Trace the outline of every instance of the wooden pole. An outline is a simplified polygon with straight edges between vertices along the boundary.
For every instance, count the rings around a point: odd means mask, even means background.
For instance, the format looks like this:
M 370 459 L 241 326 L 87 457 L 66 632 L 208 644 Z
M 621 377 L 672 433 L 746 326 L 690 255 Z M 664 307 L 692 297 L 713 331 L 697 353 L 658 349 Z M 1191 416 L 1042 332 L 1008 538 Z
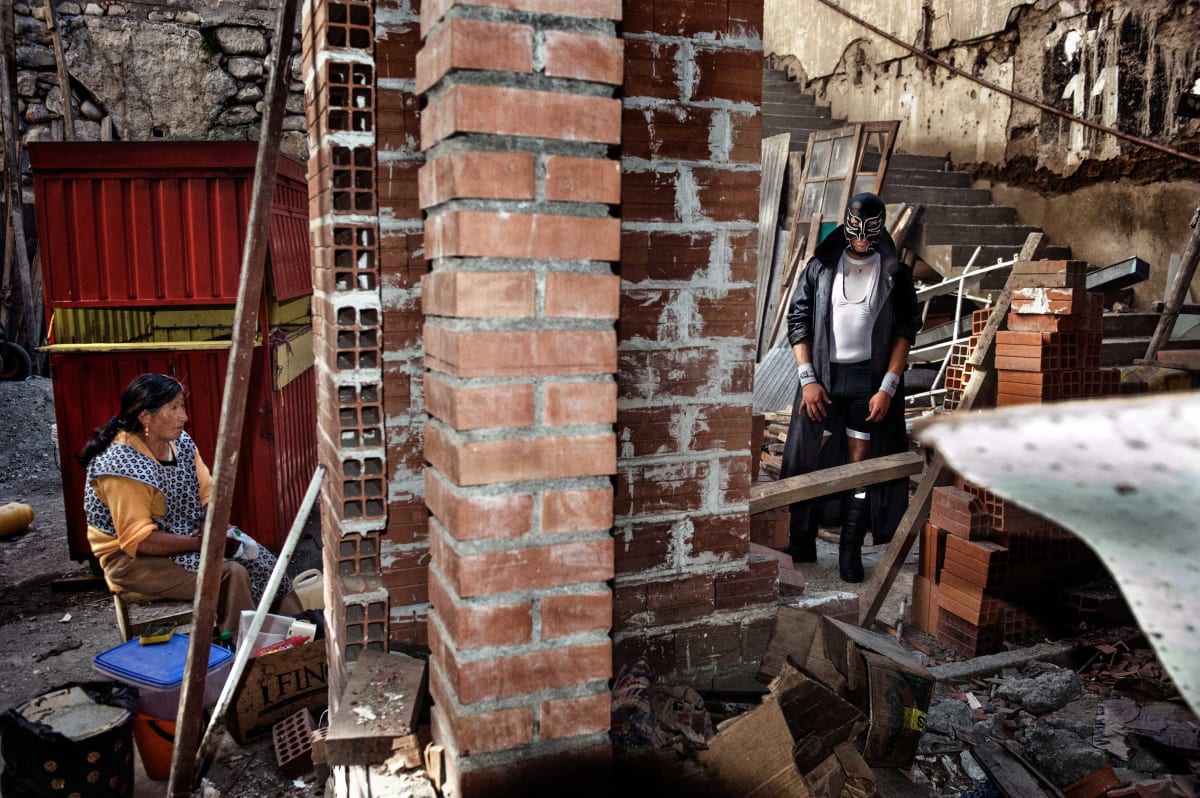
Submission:
M 268 233 L 280 147 L 282 124 L 290 77 L 289 63 L 296 22 L 296 0 L 281 0 L 277 16 L 266 107 L 261 126 L 248 226 L 242 261 L 231 350 L 228 364 L 217 444 L 214 459 L 213 484 L 205 526 L 193 612 L 194 619 L 176 723 L 176 735 L 167 794 L 173 798 L 189 798 L 194 787 L 196 755 L 203 721 L 202 712 L 213 626 L 215 620 L 226 531 L 239 453 L 259 310 L 264 280 Z M 272 501 L 274 497 L 262 496 L 260 501 Z
M 69 77 L 62 48 L 53 0 L 45 0 L 46 22 L 52 37 L 52 47 L 55 55 L 62 103 L 62 114 L 64 122 L 64 140 L 69 142 L 75 140 L 73 113 L 71 103 L 72 92 L 70 88 Z
M 1158 351 L 1169 341 L 1195 273 L 1200 254 L 1200 206 L 1198 206 L 1190 222 L 1192 233 L 1169 293 L 1163 312 L 1159 319 L 1145 355 L 1145 360 L 1153 362 Z
M 13 37 L 13 3 L 9 0 L 0 0 L 0 27 L 3 37 L 3 56 L 0 60 L 0 122 L 3 128 L 4 150 L 5 191 L 8 197 L 8 210 L 11 238 L 6 235 L 6 257 L 12 256 L 12 273 L 15 277 L 23 313 L 24 343 L 26 349 L 30 351 L 40 343 L 39 320 L 34 312 L 34 301 L 30 281 L 30 265 L 24 231 L 23 204 L 20 163 L 20 144 L 14 119 L 13 86 L 15 55 L 15 41 Z M 15 331 L 9 330 L 9 340 L 16 340 Z

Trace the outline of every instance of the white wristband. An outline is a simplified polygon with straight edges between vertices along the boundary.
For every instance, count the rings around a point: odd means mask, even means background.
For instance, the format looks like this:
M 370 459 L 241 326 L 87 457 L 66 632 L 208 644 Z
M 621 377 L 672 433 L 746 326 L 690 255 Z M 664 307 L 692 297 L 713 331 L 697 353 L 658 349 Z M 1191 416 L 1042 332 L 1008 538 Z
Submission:
M 814 370 L 811 364 L 800 364 L 798 367 L 798 374 L 801 387 L 807 386 L 809 384 L 817 382 L 817 378 Z
M 890 396 L 894 396 L 900 384 L 900 377 L 892 372 L 887 372 L 884 376 L 879 390 L 885 392 Z

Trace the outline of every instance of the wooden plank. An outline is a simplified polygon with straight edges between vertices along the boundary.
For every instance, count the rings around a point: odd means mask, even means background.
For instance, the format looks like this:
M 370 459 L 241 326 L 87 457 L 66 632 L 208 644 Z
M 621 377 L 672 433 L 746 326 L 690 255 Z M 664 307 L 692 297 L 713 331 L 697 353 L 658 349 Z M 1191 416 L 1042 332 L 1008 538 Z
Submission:
M 331 766 L 370 765 L 382 763 L 396 753 L 416 756 L 414 767 L 419 763 L 419 752 L 415 746 L 418 721 L 426 698 L 427 662 L 398 653 L 386 653 L 367 650 L 360 654 L 349 677 L 337 712 L 332 716 L 326 741 L 326 755 Z
M 925 464 L 922 456 L 911 451 L 833 467 L 751 487 L 750 510 L 752 514 L 854 488 L 906 477 L 920 472 Z
M 1153 361 L 1157 352 L 1168 342 L 1180 313 L 1180 309 L 1185 303 L 1200 257 L 1200 206 L 1198 206 L 1191 220 L 1192 232 L 1165 304 L 1163 312 L 1146 351 L 1145 360 Z
M 761 183 L 758 224 L 756 335 L 760 336 L 766 321 L 764 317 L 767 304 L 768 289 L 774 260 L 775 240 L 779 207 L 787 163 L 790 134 L 783 133 L 763 139 L 761 147 Z
M 984 737 L 972 746 L 971 753 L 987 773 L 992 784 L 1007 798 L 1061 798 L 1062 793 L 1056 789 L 1051 791 L 1044 788 L 1042 784 L 1027 768 L 1023 762 L 994 740 Z
M 75 141 L 74 121 L 71 103 L 72 95 L 68 70 L 64 58 L 59 25 L 57 23 L 54 0 L 45 0 L 45 5 L 46 22 L 52 36 L 52 48 L 55 56 L 61 97 L 62 112 L 64 124 L 64 141 Z

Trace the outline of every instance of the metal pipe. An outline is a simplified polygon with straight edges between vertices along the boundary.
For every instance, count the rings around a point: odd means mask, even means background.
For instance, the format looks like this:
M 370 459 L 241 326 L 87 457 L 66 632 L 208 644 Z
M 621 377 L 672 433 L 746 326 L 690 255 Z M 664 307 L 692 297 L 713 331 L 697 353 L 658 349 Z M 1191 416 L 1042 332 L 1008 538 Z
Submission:
M 214 462 L 213 483 L 205 525 L 193 612 L 194 617 L 176 722 L 176 736 L 167 793 L 172 798 L 189 798 L 194 787 L 195 765 L 214 620 L 216 616 L 225 537 L 238 461 L 264 278 L 268 232 L 280 147 L 283 115 L 290 78 L 289 64 L 296 21 L 296 0 L 281 0 L 277 14 L 266 105 L 261 126 L 248 224 L 241 268 L 232 339 Z
M 239 641 L 233 665 L 214 708 L 209 723 L 198 750 L 196 764 L 197 770 L 203 774 L 208 759 L 215 751 L 218 739 L 216 731 L 222 726 L 234 692 L 241 678 L 242 673 L 253 651 L 253 646 L 248 642 L 256 639 L 264 623 L 267 612 L 282 581 L 299 540 L 301 533 L 318 496 L 321 483 L 326 473 L 325 465 L 317 465 L 300 507 L 278 556 L 276 564 L 243 641 Z
M 860 18 L 844 9 L 831 0 L 818 0 L 823 4 L 895 45 L 904 49 L 955 75 L 962 77 L 1019 102 L 1027 104 L 1049 113 L 1109 135 L 1195 163 L 1200 163 L 1200 156 L 1192 155 L 1171 147 L 1100 124 L 1033 99 L 989 81 L 977 77 L 959 68 L 953 66 L 905 42 Z

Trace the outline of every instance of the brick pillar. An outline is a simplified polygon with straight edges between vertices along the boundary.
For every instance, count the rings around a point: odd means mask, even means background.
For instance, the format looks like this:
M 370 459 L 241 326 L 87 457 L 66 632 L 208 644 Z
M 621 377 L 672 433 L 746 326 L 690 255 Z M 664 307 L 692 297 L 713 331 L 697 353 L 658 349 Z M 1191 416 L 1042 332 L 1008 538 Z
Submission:
M 623 7 L 626 69 L 623 104 L 622 307 L 620 329 L 619 465 L 615 509 L 616 568 L 614 623 L 617 666 L 645 654 L 659 674 L 675 672 L 699 685 L 706 675 L 753 669 L 763 653 L 778 592 L 776 561 L 749 556 L 748 508 L 760 140 L 762 4 L 751 0 L 626 0 Z
M 364 649 L 386 650 L 388 634 L 388 596 L 380 575 L 380 546 L 387 519 L 387 453 L 384 440 L 383 327 L 379 261 L 380 228 L 376 186 L 375 8 L 373 0 L 308 0 L 304 6 L 302 29 L 310 151 L 309 172 L 310 218 L 314 268 L 313 320 L 318 400 L 319 460 L 328 468 L 321 501 L 330 703 L 336 708 L 345 684 L 345 669 Z
M 620 232 L 612 207 L 619 201 L 620 165 L 608 155 L 620 137 L 620 102 L 612 97 L 622 75 L 621 43 L 614 30 L 621 13 L 618 0 L 426 0 L 420 21 L 425 42 L 417 60 L 417 89 L 428 97 L 421 119 L 421 141 L 427 160 L 420 173 L 420 202 L 426 213 L 426 255 L 433 268 L 422 284 L 426 375 L 425 496 L 430 512 L 430 688 L 435 700 L 433 733 L 449 752 L 449 790 L 456 795 L 493 794 L 498 785 L 536 776 L 546 757 L 607 761 L 611 670 L 612 482 L 616 466 L 616 337 L 619 285 L 610 265 L 619 258 Z

